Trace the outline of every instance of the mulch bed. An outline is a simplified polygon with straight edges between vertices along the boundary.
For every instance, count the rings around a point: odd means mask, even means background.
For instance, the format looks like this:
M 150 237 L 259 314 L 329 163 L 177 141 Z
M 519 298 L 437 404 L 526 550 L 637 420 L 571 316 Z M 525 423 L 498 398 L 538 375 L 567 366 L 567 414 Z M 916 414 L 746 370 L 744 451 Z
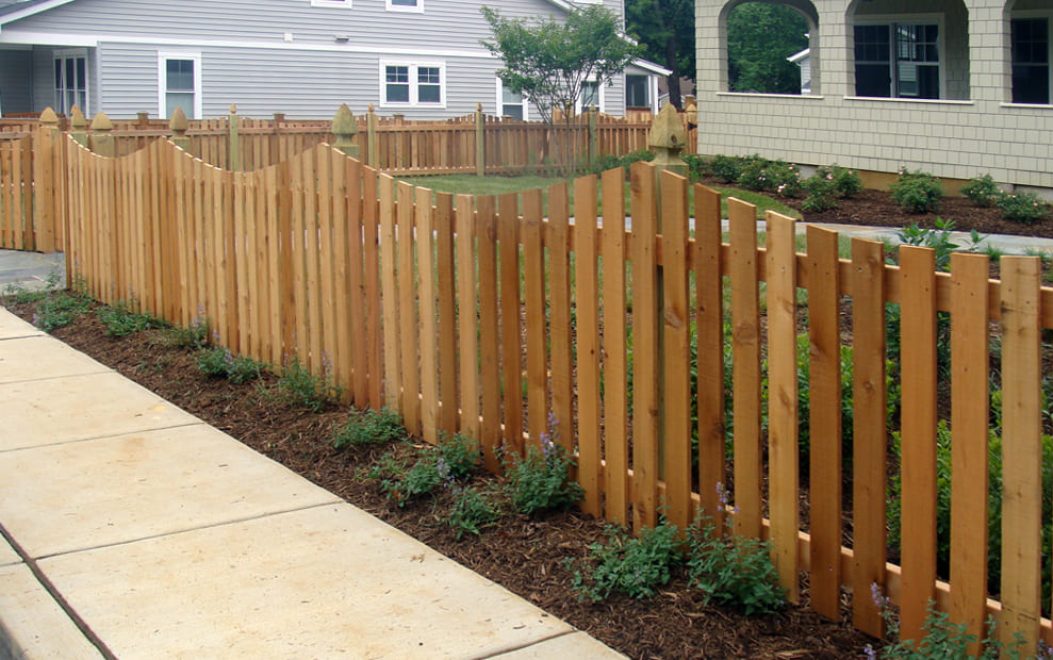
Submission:
M 239 385 L 203 377 L 190 350 L 165 346 L 158 331 L 148 331 L 122 339 L 110 339 L 92 313 L 53 333 L 58 338 L 359 507 L 407 533 L 463 565 L 491 579 L 632 658 L 831 658 L 862 657 L 865 644 L 873 641 L 844 624 L 829 623 L 804 608 L 788 608 L 778 615 L 752 618 L 702 604 L 699 592 L 688 588 L 684 576 L 679 574 L 655 599 L 638 601 L 618 596 L 598 605 L 580 601 L 571 587 L 571 572 L 565 565 L 566 557 L 584 558 L 588 545 L 604 538 L 604 523 L 575 512 L 557 513 L 539 520 L 507 515 L 480 536 L 457 540 L 444 521 L 449 495 L 398 509 L 379 492 L 376 484 L 362 477 L 365 468 L 378 458 L 383 449 L 335 451 L 328 442 L 334 430 L 348 419 L 347 411 L 334 408 L 316 414 L 284 405 L 265 394 L 274 377 L 266 375 L 261 383 Z M 11 310 L 28 319 L 32 316 L 31 306 L 16 306 Z

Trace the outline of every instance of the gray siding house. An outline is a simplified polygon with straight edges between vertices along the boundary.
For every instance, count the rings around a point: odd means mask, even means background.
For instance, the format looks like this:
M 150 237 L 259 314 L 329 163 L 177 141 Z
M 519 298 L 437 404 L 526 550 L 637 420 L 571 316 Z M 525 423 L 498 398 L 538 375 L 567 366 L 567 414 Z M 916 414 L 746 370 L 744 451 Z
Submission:
M 469 114 L 479 102 L 489 114 L 531 118 L 531 106 L 503 89 L 495 74 L 502 64 L 479 43 L 490 34 L 479 8 L 488 3 L 463 0 L 119 0 L 0 0 L 0 114 L 40 113 L 47 105 L 64 114 L 76 103 L 90 116 L 101 110 L 114 118 L 131 118 L 141 111 L 165 118 L 178 105 L 193 119 L 223 115 L 234 102 L 244 116 L 266 116 L 279 111 L 291 117 L 330 118 L 342 102 L 359 114 L 373 103 L 381 114 L 401 113 L 409 118 L 442 118 Z M 655 64 L 638 60 L 608 86 L 587 91 L 586 105 L 594 102 L 607 114 L 622 115 L 626 107 L 657 107 L 657 77 L 669 73 Z M 563 16 L 574 5 L 566 0 L 490 0 L 505 16 Z M 624 17 L 623 0 L 575 0 L 580 4 L 602 3 Z

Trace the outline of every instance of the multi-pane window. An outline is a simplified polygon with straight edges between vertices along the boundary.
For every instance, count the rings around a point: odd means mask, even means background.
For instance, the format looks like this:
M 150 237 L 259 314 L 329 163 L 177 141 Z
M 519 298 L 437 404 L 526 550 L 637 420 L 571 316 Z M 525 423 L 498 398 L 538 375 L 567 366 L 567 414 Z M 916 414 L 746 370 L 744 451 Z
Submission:
M 165 94 L 166 98 L 165 117 L 171 117 L 176 108 L 182 108 L 187 117 L 195 117 L 194 104 L 196 89 L 194 61 L 189 59 L 167 59 L 165 63 L 166 73 L 166 83 Z
M 86 115 L 90 114 L 90 110 L 87 106 L 88 97 L 87 66 L 87 60 L 85 55 L 78 53 L 76 54 L 58 54 L 54 60 L 55 96 L 55 108 L 60 114 L 69 115 L 74 105 L 78 105 Z
M 599 84 L 594 81 L 587 81 L 582 84 L 579 110 L 584 111 L 593 107 L 600 108 L 600 97 Z
M 940 99 L 940 63 L 939 26 L 935 24 L 917 24 L 893 23 L 857 25 L 854 29 L 855 51 L 856 95 L 864 97 Z
M 445 102 L 445 67 L 440 63 L 381 62 L 382 105 L 396 106 L 403 105 L 427 105 L 442 106 Z
M 648 76 L 636 75 L 626 75 L 626 104 L 627 108 L 644 108 L 651 109 L 650 88 Z
M 1024 104 L 1050 104 L 1050 55 L 1049 18 L 1027 18 L 1011 20 L 1012 68 L 1012 102 Z
M 512 91 L 503 85 L 500 85 L 501 93 L 500 99 L 501 101 L 499 112 L 500 116 L 523 120 L 527 118 L 523 94 Z

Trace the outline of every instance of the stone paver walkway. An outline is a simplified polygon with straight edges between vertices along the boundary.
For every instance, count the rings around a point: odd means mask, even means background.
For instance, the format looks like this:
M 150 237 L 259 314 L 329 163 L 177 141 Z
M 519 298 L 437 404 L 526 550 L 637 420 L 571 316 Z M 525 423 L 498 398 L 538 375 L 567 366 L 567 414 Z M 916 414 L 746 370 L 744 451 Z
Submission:
M 284 468 L 100 364 L 0 310 L 0 658 L 316 657 L 387 658 L 622 658 L 592 638 Z

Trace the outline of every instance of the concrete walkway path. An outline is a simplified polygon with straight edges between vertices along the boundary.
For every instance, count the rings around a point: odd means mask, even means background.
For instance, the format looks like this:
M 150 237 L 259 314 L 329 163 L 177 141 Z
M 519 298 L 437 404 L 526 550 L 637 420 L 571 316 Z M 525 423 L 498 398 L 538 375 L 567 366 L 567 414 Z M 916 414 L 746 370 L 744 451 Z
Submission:
M 583 633 L 311 483 L 100 364 L 0 309 L 0 600 L 0 658 L 294 657 L 299 658 L 615 658 L 620 656 Z

